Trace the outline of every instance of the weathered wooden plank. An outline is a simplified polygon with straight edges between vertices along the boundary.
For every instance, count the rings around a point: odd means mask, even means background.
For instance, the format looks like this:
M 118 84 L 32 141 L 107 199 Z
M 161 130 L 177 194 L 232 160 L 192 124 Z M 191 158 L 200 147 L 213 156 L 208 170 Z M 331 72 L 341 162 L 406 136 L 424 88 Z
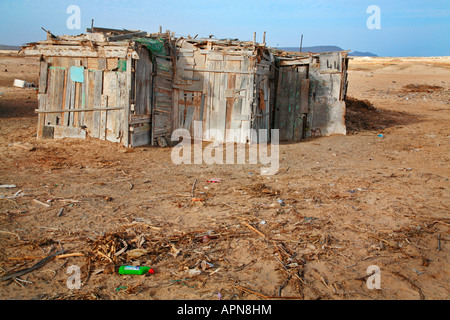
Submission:
M 293 138 L 292 136 L 293 141 L 299 141 L 302 137 L 302 114 L 300 109 L 301 105 L 300 101 L 301 85 L 301 75 L 302 77 L 300 70 L 299 71 L 297 67 L 297 72 L 295 72 L 295 85 L 293 89 L 295 91 L 293 92 L 294 98 L 294 108 L 292 116 L 293 118 Z
M 118 68 L 118 58 L 110 58 L 106 59 L 106 69 L 111 71 Z
M 150 130 L 146 131 L 145 131 L 137 133 L 131 133 L 131 147 L 136 147 L 149 144 L 150 142 L 151 144 L 150 135 Z
M 202 93 L 203 92 L 199 91 L 193 93 L 193 97 L 194 111 L 193 121 L 200 122 L 203 120 L 202 107 Z M 200 125 L 193 125 L 191 126 L 192 130 L 192 133 L 194 138 L 200 140 L 202 139 L 202 126 Z
M 79 138 L 83 139 L 86 138 L 86 130 L 85 130 L 81 128 L 74 127 L 60 126 L 54 126 L 53 137 L 54 139 L 71 138 Z
M 74 45 L 39 45 L 39 44 L 35 46 L 35 50 L 30 48 L 26 49 L 26 54 L 29 55 L 59 56 L 64 57 L 95 57 L 118 58 L 126 58 L 128 51 L 128 46 L 99 46 L 95 48 L 95 50 L 89 47 L 86 47 Z
M 64 110 L 69 110 L 71 107 L 71 103 L 72 90 L 73 86 L 72 85 L 72 81 L 70 77 L 70 68 L 69 68 L 66 75 L 65 87 L 64 104 Z M 61 123 L 65 126 L 69 126 L 70 122 L 70 117 L 72 116 L 68 113 L 64 113 L 63 116 L 63 123 Z
M 151 125 L 149 124 L 143 124 L 145 125 L 137 126 L 130 126 L 130 131 L 134 133 L 140 133 L 146 131 L 148 132 L 149 138 L 150 136 L 150 132 Z
M 310 79 L 303 79 L 301 80 L 300 105 L 300 112 L 303 113 L 308 113 L 309 103 L 309 95 L 310 83 Z
M 227 55 L 226 58 L 227 61 L 243 61 L 244 59 L 244 57 L 239 55 L 240 56 L 232 55 Z
M 110 107 L 106 108 L 98 107 L 99 108 L 72 109 L 67 110 L 63 109 L 53 110 L 48 110 L 42 111 L 38 109 L 35 109 L 35 113 L 49 114 L 62 113 L 72 113 L 100 111 L 113 111 L 126 109 L 123 107 Z
M 241 74 L 241 89 L 245 87 L 245 96 L 242 100 L 241 115 L 252 116 L 252 106 L 254 95 L 253 85 L 255 82 L 255 76 L 253 73 Z M 247 121 L 243 120 L 241 123 L 241 136 L 239 142 L 243 143 L 247 143 L 247 140 L 253 138 L 248 136 L 247 134 L 251 128 L 251 121 Z M 251 70 L 250 59 L 245 59 L 241 63 L 241 71 L 247 71 Z
M 60 69 L 56 72 L 57 76 L 57 92 L 56 97 L 54 102 L 55 104 L 55 108 L 59 109 L 63 109 L 65 104 L 65 94 L 66 76 L 65 78 L 66 70 L 64 69 Z M 57 119 L 57 125 L 62 125 L 62 114 L 58 114 Z
M 286 99 L 288 87 L 286 85 L 285 87 L 286 68 L 279 68 L 278 78 L 277 91 L 277 96 L 276 119 L 276 129 L 279 129 L 279 138 L 285 141 L 286 137 L 285 116 L 287 111 L 286 110 Z
M 70 93 L 69 100 L 68 109 L 75 109 L 76 88 L 76 83 L 70 78 L 69 80 L 68 78 L 68 85 L 70 85 Z M 71 114 L 68 119 L 68 126 L 73 126 L 74 124 L 74 116 L 75 115 Z
M 111 71 L 104 72 L 103 96 L 107 98 L 107 107 L 110 108 L 118 107 L 119 92 L 118 81 L 118 72 Z M 101 123 L 105 125 L 104 132 L 105 130 L 105 139 L 112 142 L 119 142 L 115 134 L 116 118 L 118 111 L 114 110 L 110 111 L 106 110 L 101 112 Z M 101 135 L 104 129 L 101 126 Z
M 105 58 L 98 58 L 98 70 L 107 70 L 107 59 Z
M 56 92 L 56 69 L 51 69 L 49 70 L 48 79 L 48 91 L 47 98 L 46 102 L 47 102 L 46 110 L 55 110 L 54 105 L 55 96 Z M 55 125 L 56 123 L 56 114 L 53 113 L 51 114 L 46 115 L 45 120 L 45 125 Z
M 107 38 L 107 41 L 118 41 L 123 40 L 130 39 L 134 37 L 142 37 L 147 35 L 147 33 L 146 31 L 142 31 L 140 32 L 136 32 L 125 34 L 115 36 L 111 36 Z
M 256 74 L 256 72 L 254 71 L 244 71 L 220 69 L 205 69 L 189 68 L 187 67 L 183 69 L 186 71 L 204 72 L 219 73 L 225 73 L 244 74 Z
M 37 135 L 37 139 L 42 139 L 43 135 L 43 129 L 45 125 L 45 114 L 39 114 L 38 117 Z M 39 109 L 41 111 L 45 111 L 47 102 L 47 94 L 40 94 L 38 95 Z
M 101 70 L 95 70 L 97 71 L 93 71 L 94 75 L 94 93 L 93 91 L 94 99 L 94 106 L 102 106 L 102 98 L 103 76 L 103 71 Z M 94 111 L 93 118 L 92 135 L 95 139 L 100 137 L 100 111 Z
M 225 130 L 230 129 L 232 129 L 233 123 L 233 110 L 235 99 L 234 94 L 236 86 L 236 74 L 229 74 L 228 76 L 225 93 L 226 104 L 225 121 L 225 128 L 224 137 L 226 142 L 234 142 L 234 138 L 226 136 L 227 131 Z M 232 91 L 233 95 L 228 94 Z M 240 64 L 239 62 L 239 66 L 240 68 Z
M 232 51 L 230 50 L 221 50 L 220 52 L 223 54 L 241 56 L 255 56 L 254 52 L 249 50 Z M 199 50 L 199 53 L 202 54 L 210 56 L 208 55 L 210 54 L 216 54 L 217 52 L 213 50 L 209 50 L 205 49 L 207 50 Z
M 243 97 L 241 94 L 245 96 L 246 90 L 245 91 L 246 85 L 242 78 L 244 76 L 240 74 L 235 74 L 235 89 L 234 96 L 231 113 L 231 124 L 230 129 L 234 130 L 235 134 L 234 137 L 227 137 L 226 141 L 229 142 L 236 142 L 236 143 L 240 142 L 240 136 L 237 131 L 241 129 L 242 120 L 246 121 L 250 121 L 250 116 L 246 115 L 247 116 L 241 116 Z
M 84 109 L 89 109 L 90 107 L 94 107 L 94 100 L 93 102 L 94 94 L 94 74 L 91 70 L 90 72 L 87 68 L 85 77 L 86 81 L 86 86 L 84 94 L 85 94 L 85 102 Z M 86 127 L 87 134 L 90 135 L 92 134 L 93 120 L 93 112 L 86 111 L 84 115 L 84 124 Z
M 184 128 L 185 118 L 185 105 L 183 104 L 179 104 L 178 109 L 178 119 L 179 123 L 178 124 L 178 128 Z
M 103 140 L 106 140 L 107 120 L 107 111 L 105 110 L 100 112 L 100 123 L 99 138 Z M 101 97 L 101 107 L 106 109 L 107 107 L 108 109 L 108 96 L 103 94 Z
M 175 88 L 174 88 L 172 92 L 173 109 L 172 112 L 173 112 L 172 117 L 172 124 L 173 130 L 175 130 L 182 127 L 179 124 L 179 107 L 178 103 L 179 103 L 178 99 L 179 95 L 179 90 Z
M 45 94 L 47 90 L 48 72 L 48 63 L 44 61 L 41 61 L 40 63 L 40 67 L 39 86 L 39 93 Z
M 119 106 L 124 108 L 122 111 L 118 112 L 117 118 L 119 122 L 116 133 L 118 138 L 120 138 L 119 137 L 123 139 L 123 134 L 125 125 L 125 121 L 128 125 L 129 119 L 125 118 L 125 108 L 129 108 L 129 98 L 127 84 L 127 76 L 126 72 L 119 72 L 118 74 L 119 92 L 119 103 L 118 101 Z
M 81 89 L 81 83 L 75 82 L 75 89 L 74 102 L 73 109 L 77 109 L 77 110 L 81 109 L 80 103 Z M 72 126 L 79 127 L 79 117 L 80 113 L 73 113 L 73 121 Z

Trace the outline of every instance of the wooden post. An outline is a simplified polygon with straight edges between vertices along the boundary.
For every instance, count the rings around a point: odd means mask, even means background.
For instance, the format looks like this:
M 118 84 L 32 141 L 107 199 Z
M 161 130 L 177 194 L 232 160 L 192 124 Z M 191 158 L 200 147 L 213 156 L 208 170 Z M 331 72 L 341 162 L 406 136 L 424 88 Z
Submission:
M 302 45 L 303 37 L 303 33 L 301 36 L 300 50 L 301 53 L 302 51 Z
M 263 36 L 263 44 L 265 47 L 266 43 L 265 39 L 266 37 L 266 31 L 264 31 Z
M 130 120 L 131 95 L 132 75 L 132 59 L 131 54 L 128 54 L 126 72 L 127 76 L 126 87 L 127 85 L 126 95 L 126 99 L 127 103 L 123 112 L 123 122 L 124 120 L 123 127 L 123 135 L 122 139 L 123 139 L 122 143 L 125 147 L 129 147 L 130 145 L 130 141 L 129 136 L 130 128 L 129 124 Z
M 253 46 L 255 46 L 256 42 L 256 32 L 254 32 L 253 39 Z

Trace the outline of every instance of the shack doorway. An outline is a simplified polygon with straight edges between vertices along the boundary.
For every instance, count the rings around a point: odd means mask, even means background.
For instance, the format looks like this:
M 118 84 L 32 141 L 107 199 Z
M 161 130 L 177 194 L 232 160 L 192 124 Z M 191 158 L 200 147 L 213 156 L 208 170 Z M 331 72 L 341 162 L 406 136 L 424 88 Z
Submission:
M 289 65 L 285 66 L 279 66 L 278 73 L 277 89 L 274 112 L 274 128 L 279 130 L 279 137 L 281 141 L 299 141 L 305 137 L 306 129 L 306 123 L 308 111 L 309 89 L 308 66 L 296 65 Z

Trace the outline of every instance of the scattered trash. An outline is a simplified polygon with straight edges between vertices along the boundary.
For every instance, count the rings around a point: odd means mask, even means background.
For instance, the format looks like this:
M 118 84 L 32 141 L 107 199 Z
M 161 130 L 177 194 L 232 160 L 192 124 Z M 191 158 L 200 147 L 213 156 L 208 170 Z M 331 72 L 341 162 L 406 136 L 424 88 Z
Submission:
M 117 292 L 128 289 L 128 286 L 120 286 L 116 288 L 115 289 L 116 293 Z
M 200 265 L 202 270 L 206 270 L 214 267 L 214 265 L 213 264 L 203 260 Z
M 166 137 L 162 137 L 160 136 L 156 138 L 157 142 L 160 147 L 164 148 L 169 146 L 169 143 Z
M 0 188 L 17 188 L 17 186 L 12 184 L 10 185 L 0 185 Z
M 280 203 L 281 206 L 285 206 L 284 200 L 280 199 L 276 202 Z
M 124 265 L 119 267 L 119 274 L 128 275 L 141 275 L 149 273 L 153 275 L 154 271 L 152 268 L 145 266 L 130 266 Z
M 419 275 L 421 275 L 425 273 L 420 271 L 419 271 L 415 269 L 411 269 L 414 271 Z
M 188 272 L 190 275 L 199 275 L 201 274 L 201 270 L 197 269 L 189 269 Z
M 312 217 L 305 217 L 304 220 L 304 222 L 316 220 L 320 220 L 320 218 Z
M 14 87 L 23 88 L 32 88 L 36 87 L 34 83 L 30 83 L 24 80 L 16 79 L 14 81 Z
M 11 144 L 10 145 L 10 146 L 18 148 L 29 151 L 35 151 L 36 149 L 37 148 L 33 145 L 29 143 L 16 142 Z
M 58 217 L 59 217 L 63 214 L 64 208 L 61 208 L 58 213 L 57 216 Z
M 62 250 L 54 253 L 44 258 L 30 268 L 23 269 L 14 273 L 6 275 L 1 278 L 0 277 L 0 281 L 4 281 L 20 277 L 31 272 L 40 268 L 48 262 L 57 256 L 62 254 L 66 252 L 68 250 Z
M 384 136 L 383 134 L 378 134 L 377 136 L 381 138 L 385 137 Z
M 179 279 L 177 280 L 169 280 L 172 282 L 177 283 L 175 282 L 179 282 L 183 285 L 187 286 L 189 288 L 194 288 L 194 286 L 189 286 L 185 283 L 183 282 L 186 281 L 191 280 L 189 279 Z M 199 271 L 198 269 L 197 271 L 201 273 L 200 269 Z M 194 269 L 189 269 L 192 270 L 196 270 Z
M 51 205 L 47 203 L 45 203 L 36 199 L 33 199 L 34 202 L 46 207 L 50 207 Z
M 263 225 L 267 223 L 265 220 L 261 220 L 263 221 L 259 222 L 260 225 Z
M 216 179 L 212 179 L 206 180 L 206 182 L 215 183 L 220 183 L 222 179 L 218 178 Z
M 202 242 L 205 243 L 206 243 L 213 239 L 217 239 L 217 236 L 206 235 L 202 237 Z
M 139 258 L 144 255 L 148 253 L 147 250 L 141 249 L 137 248 L 139 249 L 134 249 L 127 252 L 127 257 L 131 259 L 135 259 Z
M 202 202 L 205 200 L 202 198 L 192 198 L 191 201 L 194 202 Z
M 19 196 L 22 192 L 22 190 L 20 190 L 16 192 L 12 197 L 13 198 L 15 198 Z M 8 198 L 10 198 L 9 196 Z

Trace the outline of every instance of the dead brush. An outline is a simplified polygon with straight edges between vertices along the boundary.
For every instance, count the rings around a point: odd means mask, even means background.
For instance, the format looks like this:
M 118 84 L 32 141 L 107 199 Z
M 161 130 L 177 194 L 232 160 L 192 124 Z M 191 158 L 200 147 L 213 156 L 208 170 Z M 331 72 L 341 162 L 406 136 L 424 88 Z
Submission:
M 127 235 L 123 233 L 114 233 L 105 235 L 91 244 L 89 252 L 88 257 L 92 262 L 98 262 L 103 263 L 103 262 L 116 264 L 122 262 L 124 262 L 123 259 L 120 255 L 125 250 L 121 251 L 124 247 L 128 247 L 128 244 L 125 239 L 127 239 Z

